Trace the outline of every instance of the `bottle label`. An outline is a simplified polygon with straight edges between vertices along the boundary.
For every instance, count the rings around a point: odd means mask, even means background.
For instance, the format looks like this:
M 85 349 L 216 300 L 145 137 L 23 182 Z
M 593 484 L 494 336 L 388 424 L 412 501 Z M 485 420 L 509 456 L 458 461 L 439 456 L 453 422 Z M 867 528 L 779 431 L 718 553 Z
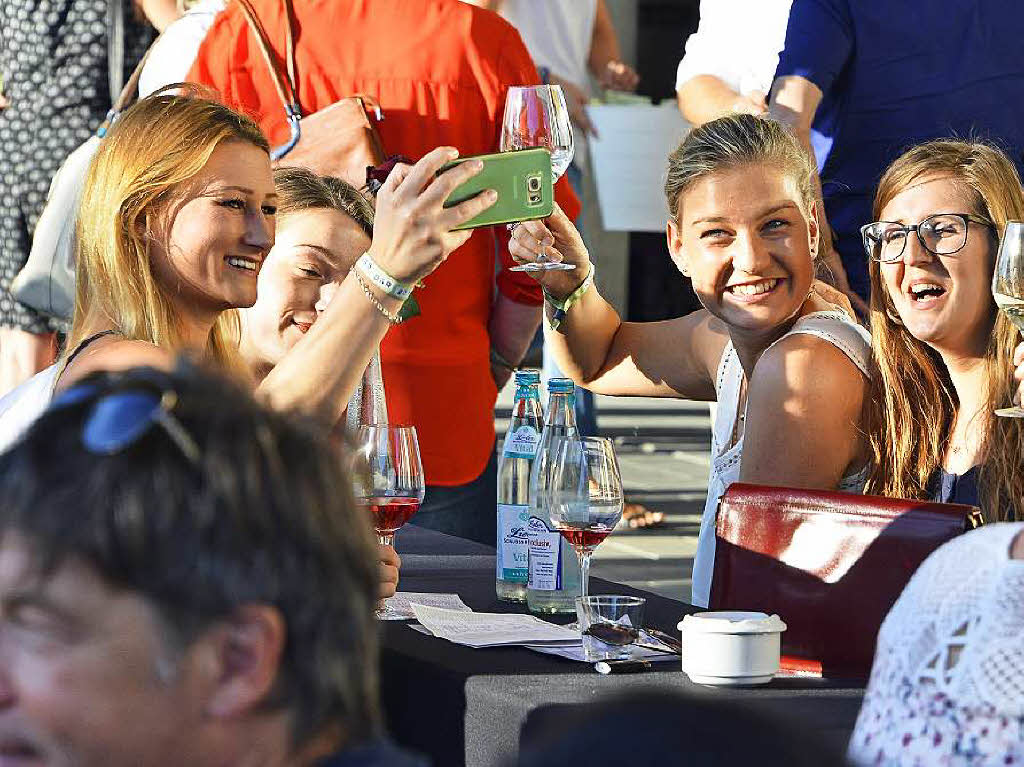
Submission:
M 529 517 L 529 509 L 528 505 L 504 504 L 497 504 L 498 545 L 496 556 L 496 579 L 512 582 L 526 583 L 528 578 L 528 538 L 527 529 Z
M 552 531 L 544 521 L 537 517 L 531 516 L 528 523 L 529 551 L 529 564 L 528 589 L 544 591 L 557 591 L 562 589 L 561 544 L 561 535 L 556 531 Z
M 540 439 L 540 434 L 534 427 L 528 424 L 523 424 L 507 434 L 503 451 L 505 455 L 522 458 L 533 459 L 536 455 Z

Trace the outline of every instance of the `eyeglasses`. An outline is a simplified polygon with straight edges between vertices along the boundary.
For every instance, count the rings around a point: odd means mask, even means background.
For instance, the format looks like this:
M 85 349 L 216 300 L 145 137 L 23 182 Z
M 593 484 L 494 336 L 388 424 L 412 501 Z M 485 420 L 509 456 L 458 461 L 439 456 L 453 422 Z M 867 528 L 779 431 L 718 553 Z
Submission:
M 969 223 L 976 223 L 993 230 L 995 226 L 988 220 L 964 213 L 939 213 L 927 217 L 917 224 L 908 226 L 899 223 L 880 221 L 865 225 L 860 229 L 863 245 L 869 258 L 884 263 L 899 261 L 904 252 L 909 233 L 915 232 L 922 246 L 929 252 L 936 255 L 951 255 L 962 249 L 967 243 Z
M 178 401 L 176 392 L 172 389 L 136 380 L 125 383 L 124 388 L 106 389 L 87 383 L 72 387 L 55 399 L 50 407 L 58 408 L 76 405 L 96 397 L 85 420 L 81 437 L 84 445 L 92 454 L 113 455 L 121 452 L 137 442 L 155 425 L 159 425 L 187 459 L 197 465 L 200 459 L 200 450 L 195 441 L 172 412 Z

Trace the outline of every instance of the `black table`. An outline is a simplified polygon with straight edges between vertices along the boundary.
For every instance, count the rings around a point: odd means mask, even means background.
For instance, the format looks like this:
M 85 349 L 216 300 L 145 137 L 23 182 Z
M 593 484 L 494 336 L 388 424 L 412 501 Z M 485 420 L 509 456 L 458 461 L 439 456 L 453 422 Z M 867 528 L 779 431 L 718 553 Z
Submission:
M 807 678 L 778 678 L 763 687 L 741 689 L 704 687 L 691 683 L 676 661 L 655 662 L 653 672 L 631 675 L 600 676 L 590 666 L 520 648 L 472 649 L 419 633 L 402 622 L 382 623 L 381 697 L 392 736 L 403 745 L 433 757 L 436 766 L 496 767 L 516 757 L 522 738 L 529 739 L 534 728 L 523 726 L 528 717 L 548 721 L 568 704 L 580 704 L 608 694 L 643 688 L 670 689 L 698 695 L 735 699 L 782 716 L 818 733 L 834 745 L 844 744 L 852 730 L 864 690 L 860 683 Z M 523 610 L 497 600 L 494 591 L 494 548 L 409 525 L 399 531 L 395 544 L 402 557 L 401 591 L 456 593 L 476 612 L 515 612 Z M 688 604 L 592 577 L 592 593 L 633 594 L 646 597 L 645 623 L 673 634 L 683 616 L 698 610 Z

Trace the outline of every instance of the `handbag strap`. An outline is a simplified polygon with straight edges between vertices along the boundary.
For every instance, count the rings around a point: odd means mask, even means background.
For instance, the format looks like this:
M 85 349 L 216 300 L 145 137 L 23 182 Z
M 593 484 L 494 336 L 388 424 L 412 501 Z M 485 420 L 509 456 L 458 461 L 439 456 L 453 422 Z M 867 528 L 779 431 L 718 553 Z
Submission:
M 289 115 L 301 116 L 301 108 L 299 104 L 295 82 L 294 44 L 292 24 L 293 13 L 290 0 L 285 0 L 287 19 L 287 50 L 288 70 L 286 74 L 281 72 L 274 58 L 274 53 L 265 29 L 249 0 L 237 0 L 240 6 L 271 74 L 274 85 L 280 99 Z
M 124 85 L 125 33 L 124 4 L 123 0 L 107 0 L 107 35 L 108 83 L 111 106 L 116 103 Z
M 299 101 L 294 28 L 296 23 L 292 0 L 282 0 L 286 19 L 286 45 L 285 58 L 287 71 L 282 73 L 277 63 L 269 37 L 250 0 L 238 0 L 239 4 L 271 74 L 271 78 L 285 111 L 291 130 L 291 138 L 287 144 L 273 149 L 271 153 L 272 159 L 276 160 L 282 157 L 295 146 L 301 134 L 300 121 L 303 115 Z M 354 98 L 359 98 L 365 110 L 372 110 L 378 121 L 383 120 L 383 115 L 380 105 L 375 99 L 358 93 Z
M 113 105 L 97 131 L 97 135 L 101 138 L 105 136 L 111 125 L 120 113 L 124 111 L 137 98 L 138 88 L 142 73 L 150 55 L 160 41 L 159 36 L 150 46 L 136 66 L 130 77 L 117 94 L 113 100 Z

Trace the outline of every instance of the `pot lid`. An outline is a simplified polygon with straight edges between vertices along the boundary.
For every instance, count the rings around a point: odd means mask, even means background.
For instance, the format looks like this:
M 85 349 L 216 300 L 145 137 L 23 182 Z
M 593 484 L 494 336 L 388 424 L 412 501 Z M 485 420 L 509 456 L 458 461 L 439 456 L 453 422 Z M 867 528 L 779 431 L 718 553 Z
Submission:
M 776 615 L 768 615 L 762 612 L 742 611 L 712 611 L 686 615 L 677 627 L 682 631 L 689 631 L 702 633 L 750 634 L 783 632 L 787 629 L 786 624 Z

